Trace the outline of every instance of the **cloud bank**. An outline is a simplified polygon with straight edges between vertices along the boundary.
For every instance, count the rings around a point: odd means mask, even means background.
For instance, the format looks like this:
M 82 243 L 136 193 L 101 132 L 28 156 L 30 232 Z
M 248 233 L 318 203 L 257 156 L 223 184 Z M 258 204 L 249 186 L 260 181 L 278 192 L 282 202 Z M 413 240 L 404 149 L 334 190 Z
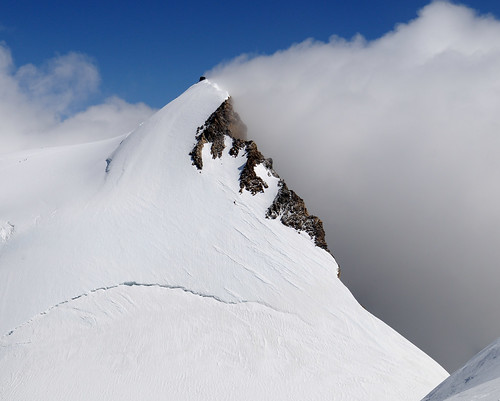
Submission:
M 152 114 L 153 110 L 144 104 L 130 104 L 116 97 L 107 98 L 104 103 L 85 108 L 91 96 L 98 94 L 100 79 L 98 69 L 90 58 L 82 54 L 72 53 L 55 57 L 38 66 L 31 64 L 16 67 L 9 48 L 4 43 L 0 43 L 0 154 L 31 147 L 73 143 L 102 139 L 126 133 Z
M 232 93 L 236 107 L 262 151 L 274 159 L 277 170 L 306 201 L 310 209 L 324 220 L 330 246 L 343 269 L 342 278 L 362 304 L 410 339 L 449 369 L 454 370 L 500 334 L 500 322 L 497 317 L 500 249 L 500 157 L 500 22 L 492 16 L 478 14 L 471 8 L 437 0 L 420 10 L 416 19 L 398 26 L 378 40 L 367 41 L 360 35 L 348 40 L 334 36 L 326 43 L 310 39 L 272 55 L 240 57 L 205 74 Z

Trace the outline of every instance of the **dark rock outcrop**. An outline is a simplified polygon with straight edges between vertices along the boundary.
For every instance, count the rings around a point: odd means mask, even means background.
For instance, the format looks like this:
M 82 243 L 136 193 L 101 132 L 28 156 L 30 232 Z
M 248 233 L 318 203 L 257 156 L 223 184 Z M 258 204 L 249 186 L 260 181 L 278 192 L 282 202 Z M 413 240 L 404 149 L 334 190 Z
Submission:
M 256 166 L 264 162 L 265 158 L 258 149 L 254 141 L 248 141 L 246 144 L 245 149 L 247 160 L 240 174 L 240 194 L 245 189 L 249 191 L 253 195 L 259 192 L 263 193 L 265 188 L 268 188 L 268 184 L 260 177 L 256 174 L 255 169 Z
M 280 180 L 278 185 L 279 189 L 277 194 L 272 204 L 268 209 L 265 217 L 275 219 L 279 217 L 281 222 L 285 225 L 293 228 L 299 231 L 306 231 L 314 241 L 317 246 L 330 252 L 325 239 L 325 234 L 321 220 L 317 217 L 309 214 L 302 198 L 297 195 L 294 191 L 289 189 L 284 181 Z
M 232 107 L 231 98 L 229 98 L 208 118 L 204 125 L 198 128 L 196 134 L 196 143 L 190 153 L 192 164 L 201 170 L 203 166 L 202 150 L 206 143 L 211 145 L 210 151 L 213 159 L 222 157 L 225 146 L 225 136 L 232 138 L 232 145 L 228 154 L 236 158 L 243 149 L 247 160 L 241 170 L 239 179 L 240 183 L 240 194 L 245 189 L 253 195 L 264 192 L 268 185 L 263 179 L 256 174 L 255 169 L 257 165 L 262 164 L 272 176 L 279 178 L 278 174 L 274 171 L 272 159 L 266 159 L 258 149 L 255 142 L 246 140 L 246 127 Z M 303 200 L 293 191 L 289 189 L 284 181 L 280 179 L 278 192 L 273 202 L 269 207 L 266 213 L 266 218 L 274 219 L 279 218 L 284 225 L 308 233 L 317 246 L 329 252 L 325 237 L 322 221 L 317 217 L 309 214 Z
M 190 154 L 194 165 L 199 169 L 203 168 L 202 152 L 203 146 L 207 143 L 211 143 L 211 153 L 213 159 L 220 158 L 225 147 L 224 139 L 226 135 L 233 138 L 233 146 L 231 150 L 235 149 L 232 155 L 237 156 L 242 143 L 244 144 L 246 139 L 246 133 L 247 129 L 245 125 L 241 120 L 238 114 L 234 112 L 230 98 L 225 101 L 219 107 L 207 120 L 204 125 L 197 128 L 196 137 L 197 142 Z
M 244 140 L 236 138 L 233 138 L 233 143 L 231 149 L 229 150 L 229 154 L 234 157 L 237 157 L 239 153 L 239 151 L 245 147 L 246 143 Z

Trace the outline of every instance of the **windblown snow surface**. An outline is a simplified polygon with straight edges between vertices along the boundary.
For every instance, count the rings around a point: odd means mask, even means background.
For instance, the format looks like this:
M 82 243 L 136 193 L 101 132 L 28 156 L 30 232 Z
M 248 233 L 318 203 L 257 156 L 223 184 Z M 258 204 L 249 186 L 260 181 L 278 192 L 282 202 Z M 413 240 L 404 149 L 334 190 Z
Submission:
M 496 401 L 500 400 L 500 338 L 494 342 L 476 355 L 461 368 L 455 372 L 428 395 L 422 401 L 471 401 L 475 400 L 488 401 Z
M 212 82 L 202 80 L 127 136 L 96 143 L 25 151 L 0 157 L 0 344 L 0 399 L 5 400 L 270 400 L 419 400 L 446 377 L 447 373 L 429 357 L 361 307 L 337 277 L 337 265 L 330 253 L 314 245 L 311 237 L 264 216 L 278 190 L 278 179 L 259 165 L 256 170 L 269 186 L 263 193 L 240 192 L 238 177 L 246 159 L 243 151 L 236 158 L 228 155 L 229 141 L 221 158 L 212 159 L 208 145 L 203 148 L 203 170 L 193 167 L 189 154 L 195 142 L 196 131 L 229 95 Z

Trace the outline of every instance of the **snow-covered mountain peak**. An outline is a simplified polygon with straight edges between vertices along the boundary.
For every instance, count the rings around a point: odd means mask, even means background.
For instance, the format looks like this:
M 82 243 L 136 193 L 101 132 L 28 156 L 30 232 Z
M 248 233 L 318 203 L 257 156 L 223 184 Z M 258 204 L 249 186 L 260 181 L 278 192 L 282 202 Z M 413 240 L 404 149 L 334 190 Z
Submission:
M 157 170 L 162 171 L 162 166 L 171 165 L 185 165 L 178 158 L 184 156 L 185 150 L 191 147 L 193 142 L 193 125 L 202 125 L 218 106 L 229 97 L 228 93 L 219 89 L 218 86 L 207 80 L 203 80 L 190 88 L 179 97 L 161 109 L 128 136 L 113 153 L 108 159 L 108 171 L 112 179 L 125 175 L 142 174 L 147 169 L 150 176 Z
M 137 388 L 141 399 L 263 399 L 414 400 L 423 396 L 447 375 L 445 371 L 417 348 L 361 307 L 337 277 L 338 266 L 327 248 L 320 220 L 308 213 L 303 201 L 280 179 L 254 142 L 247 140 L 243 124 L 232 109 L 228 94 L 206 79 L 193 86 L 125 138 L 0 157 L 0 181 L 7 190 L 0 194 L 0 216 L 6 239 L 0 249 L 0 333 L 6 333 L 0 340 L 0 399 L 137 399 Z M 43 394 L 44 383 L 54 384 Z
M 258 148 L 256 143 L 247 139 L 247 128 L 233 108 L 231 100 L 227 93 L 208 80 L 203 80 L 189 89 L 186 93 L 162 109 L 121 143 L 119 147 L 107 159 L 106 171 L 111 182 L 121 180 L 126 175 L 143 187 L 149 183 L 154 189 L 158 184 L 158 179 L 167 182 L 168 178 L 161 175 L 167 165 L 176 165 L 176 170 L 181 166 L 187 170 L 187 161 L 189 157 L 198 170 L 203 171 L 203 158 L 222 159 L 225 150 L 227 155 L 235 159 L 240 164 L 232 166 L 237 170 L 240 193 L 246 190 L 254 196 L 269 189 L 270 200 L 263 217 L 277 219 L 287 226 L 309 235 L 318 247 L 328 250 L 323 227 L 320 218 L 309 214 L 303 200 L 293 191 L 289 189 L 286 184 L 273 169 L 272 159 L 264 157 Z M 202 121 L 193 133 L 192 124 L 198 121 Z M 221 178 L 228 172 L 220 170 Z M 128 179 L 125 185 L 130 188 Z M 205 144 L 209 150 L 204 152 Z M 182 104 L 182 110 L 177 106 Z

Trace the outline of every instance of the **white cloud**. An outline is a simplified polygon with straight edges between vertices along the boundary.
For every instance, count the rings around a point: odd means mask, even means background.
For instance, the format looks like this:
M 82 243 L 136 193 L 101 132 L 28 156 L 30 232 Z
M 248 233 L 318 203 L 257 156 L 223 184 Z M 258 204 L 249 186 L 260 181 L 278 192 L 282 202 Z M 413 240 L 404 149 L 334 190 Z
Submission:
M 100 77 L 97 68 L 92 62 L 90 58 L 82 54 L 71 52 L 71 53 L 53 58 L 44 63 L 41 67 L 37 67 L 32 64 L 23 65 L 17 70 L 14 77 L 24 92 L 29 94 L 29 98 L 40 103 L 46 107 L 51 109 L 62 115 L 70 113 L 73 106 L 85 100 L 91 94 L 97 91 L 100 81 Z
M 111 97 L 101 104 L 92 106 L 57 125 L 51 132 L 56 142 L 60 143 L 64 141 L 64 137 L 70 132 L 73 140 L 83 141 L 84 140 L 97 140 L 106 137 L 110 137 L 117 136 L 130 131 L 152 114 L 152 109 L 143 103 L 134 104 L 130 104 L 117 97 Z
M 328 43 L 309 40 L 268 56 L 240 57 L 205 74 L 230 92 L 250 132 L 266 155 L 274 157 L 276 169 L 306 200 L 310 208 L 325 221 L 330 245 L 343 266 L 343 277 L 363 303 L 449 366 L 456 367 L 500 333 L 500 323 L 489 315 L 498 303 L 498 294 L 491 282 L 498 282 L 500 226 L 500 159 L 498 155 L 500 148 L 500 22 L 490 16 L 481 16 L 466 7 L 438 1 L 422 9 L 415 20 L 396 26 L 393 31 L 374 41 L 367 41 L 360 36 L 347 40 L 333 36 Z M 472 288 L 477 289 L 476 297 L 468 296 Z M 446 348 L 450 345 L 457 345 L 452 353 Z
M 130 104 L 116 97 L 109 98 L 102 104 L 92 106 L 82 111 L 91 95 L 98 93 L 100 78 L 98 69 L 89 57 L 74 52 L 52 58 L 40 66 L 29 64 L 16 68 L 10 50 L 5 44 L 0 42 L 0 154 L 29 147 L 74 143 L 80 141 L 96 140 L 126 133 L 152 114 L 153 110 L 144 104 Z

